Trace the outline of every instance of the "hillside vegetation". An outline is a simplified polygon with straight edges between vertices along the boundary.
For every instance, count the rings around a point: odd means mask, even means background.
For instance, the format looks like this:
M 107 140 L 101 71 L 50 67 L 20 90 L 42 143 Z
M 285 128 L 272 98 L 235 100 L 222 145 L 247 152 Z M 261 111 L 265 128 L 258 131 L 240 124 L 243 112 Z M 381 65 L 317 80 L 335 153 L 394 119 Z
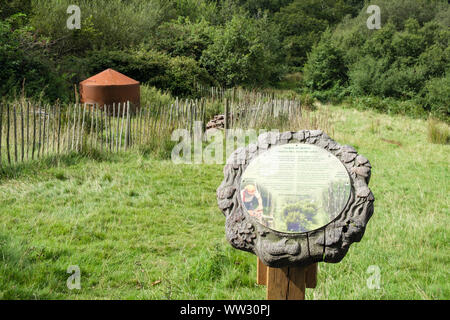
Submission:
M 271 87 L 283 87 L 288 79 L 294 79 L 288 86 L 298 92 L 309 92 L 322 101 L 338 102 L 344 100 L 354 105 L 364 104 L 379 111 L 405 114 L 424 118 L 431 114 L 446 121 L 449 119 L 450 63 L 449 39 L 450 11 L 448 2 L 443 0 L 381 0 L 376 2 L 381 11 L 381 29 L 369 30 L 366 24 L 368 3 L 362 0 L 173 0 L 169 1 L 155 0 L 100 0 L 96 1 L 80 0 L 2 0 L 0 8 L 0 95 L 8 100 L 23 94 L 52 102 L 58 99 L 65 102 L 74 100 L 73 85 L 106 68 L 113 68 L 151 86 L 182 96 L 195 96 L 195 83 L 218 86 Z M 65 26 L 69 15 L 66 10 L 73 3 L 81 8 L 81 29 L 70 30 Z M 299 73 L 301 77 L 289 77 L 293 73 Z

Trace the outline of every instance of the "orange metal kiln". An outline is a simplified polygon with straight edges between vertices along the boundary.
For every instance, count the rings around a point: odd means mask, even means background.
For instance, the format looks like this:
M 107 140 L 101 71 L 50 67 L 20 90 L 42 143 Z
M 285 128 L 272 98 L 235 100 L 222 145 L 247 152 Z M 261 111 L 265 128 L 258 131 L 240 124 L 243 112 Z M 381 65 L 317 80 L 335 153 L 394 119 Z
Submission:
M 108 69 L 85 80 L 80 83 L 80 88 L 81 102 L 88 104 L 96 104 L 101 107 L 105 106 L 111 106 L 114 104 L 130 102 L 133 110 L 140 105 L 140 84 L 139 82 L 124 75 L 112 69 Z

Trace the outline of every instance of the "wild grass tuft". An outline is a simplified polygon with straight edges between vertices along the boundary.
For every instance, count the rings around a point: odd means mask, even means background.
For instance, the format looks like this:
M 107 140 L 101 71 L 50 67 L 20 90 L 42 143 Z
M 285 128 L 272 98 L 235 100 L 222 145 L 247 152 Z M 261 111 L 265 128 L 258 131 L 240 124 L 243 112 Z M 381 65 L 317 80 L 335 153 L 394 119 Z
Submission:
M 430 117 L 428 120 L 427 132 L 428 134 L 428 140 L 430 143 L 439 144 L 449 144 L 450 142 L 450 127 L 445 123 Z

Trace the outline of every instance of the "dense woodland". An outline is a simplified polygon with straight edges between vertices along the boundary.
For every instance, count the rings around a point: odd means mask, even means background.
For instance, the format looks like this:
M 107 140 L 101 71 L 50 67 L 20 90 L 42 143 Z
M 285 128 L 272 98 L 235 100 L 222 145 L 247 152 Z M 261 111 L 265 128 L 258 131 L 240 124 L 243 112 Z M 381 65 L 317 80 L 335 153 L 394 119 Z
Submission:
M 15 99 L 22 95 L 51 102 L 57 100 L 68 102 L 74 99 L 74 84 L 106 68 L 113 68 L 147 85 L 181 96 L 196 96 L 196 82 L 208 86 L 290 89 L 300 94 L 306 94 L 325 102 L 345 102 L 351 105 L 373 108 L 383 112 L 403 113 L 423 117 L 432 114 L 448 121 L 450 113 L 450 7 L 447 1 L 429 0 L 379 0 L 370 2 L 358 0 L 97 0 L 0 0 L 0 94 L 3 99 Z M 81 9 L 81 29 L 69 30 L 66 26 L 68 5 L 77 4 Z M 377 4 L 381 9 L 381 29 L 369 30 L 366 23 L 370 15 L 366 11 L 369 4 Z

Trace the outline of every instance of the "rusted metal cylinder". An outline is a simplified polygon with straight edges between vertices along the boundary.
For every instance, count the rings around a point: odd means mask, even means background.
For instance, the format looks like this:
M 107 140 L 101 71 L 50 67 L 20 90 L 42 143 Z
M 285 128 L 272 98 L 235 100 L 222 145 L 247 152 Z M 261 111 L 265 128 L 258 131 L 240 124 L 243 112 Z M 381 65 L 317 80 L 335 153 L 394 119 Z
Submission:
M 114 104 L 130 102 L 133 111 L 140 106 L 140 84 L 139 82 L 124 75 L 112 69 L 108 69 L 85 80 L 80 83 L 80 94 L 82 103 L 91 104 L 96 104 L 103 108 L 104 105 L 108 106 L 108 111 L 112 112 L 111 106 Z

